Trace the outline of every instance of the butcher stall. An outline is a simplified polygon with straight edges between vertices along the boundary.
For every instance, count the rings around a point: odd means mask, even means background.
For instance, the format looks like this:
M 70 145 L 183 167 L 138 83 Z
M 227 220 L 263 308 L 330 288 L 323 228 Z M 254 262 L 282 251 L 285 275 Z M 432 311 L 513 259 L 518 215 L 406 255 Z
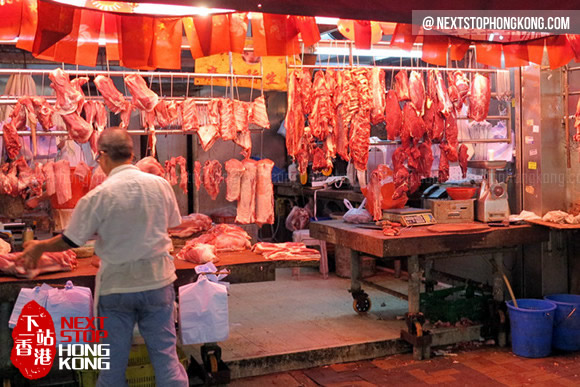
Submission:
M 93 290 L 100 262 L 93 239 L 77 249 L 43 255 L 36 269 L 25 268 L 19 259 L 26 240 L 48 238 L 65 232 L 78 201 L 108 179 L 97 163 L 99 135 L 109 126 L 126 130 L 134 140 L 134 163 L 141 171 L 165 178 L 173 188 L 182 218 L 179 226 L 169 229 L 177 277 L 176 289 L 196 283 L 201 265 L 215 264 L 216 273 L 228 275 L 230 313 L 230 338 L 201 351 L 206 383 L 315 364 L 329 364 L 412 350 L 416 359 L 430 358 L 432 346 L 482 338 L 505 347 L 510 337 L 505 300 L 580 292 L 577 233 L 580 228 L 580 194 L 578 181 L 580 129 L 580 41 L 568 33 L 480 30 L 431 33 L 411 23 L 411 8 L 381 4 L 381 11 L 349 9 L 314 1 L 310 10 L 273 4 L 253 5 L 233 0 L 221 2 L 223 9 L 201 9 L 173 0 L 162 10 L 146 3 L 0 0 L 0 344 L 0 369 L 18 375 L 9 358 L 13 344 L 7 322 L 20 292 L 44 284 L 62 288 L 68 281 Z M 259 309 L 265 315 L 256 317 L 262 329 L 243 330 Z M 308 331 L 318 320 L 328 322 L 321 331 Z M 188 354 L 197 354 L 198 347 L 183 345 Z M 302 332 L 303 344 L 287 332 Z M 357 337 L 356 332 L 381 332 Z

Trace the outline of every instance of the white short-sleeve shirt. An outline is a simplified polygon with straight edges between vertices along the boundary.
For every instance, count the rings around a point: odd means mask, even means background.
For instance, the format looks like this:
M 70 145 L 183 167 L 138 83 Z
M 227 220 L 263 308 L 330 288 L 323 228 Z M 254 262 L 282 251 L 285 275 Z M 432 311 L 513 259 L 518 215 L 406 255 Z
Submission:
M 173 190 L 165 179 L 142 171 L 132 165 L 126 164 L 113 169 L 105 181 L 79 200 L 73 212 L 70 222 L 63 235 L 79 246 L 84 244 L 96 234 L 95 253 L 101 258 L 100 277 L 100 295 L 143 291 L 161 288 L 175 281 L 176 277 L 173 259 L 169 253 L 171 242 L 166 229 L 180 225 L 181 218 Z

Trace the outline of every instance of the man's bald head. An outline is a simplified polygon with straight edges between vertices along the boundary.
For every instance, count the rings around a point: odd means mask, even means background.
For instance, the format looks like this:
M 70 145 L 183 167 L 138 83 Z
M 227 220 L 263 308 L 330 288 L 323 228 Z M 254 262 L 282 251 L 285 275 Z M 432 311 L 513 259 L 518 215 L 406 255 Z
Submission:
M 133 142 L 130 136 L 126 130 L 117 128 L 107 128 L 100 134 L 97 145 L 99 150 L 105 152 L 112 161 L 116 163 L 125 162 L 131 160 L 133 155 Z

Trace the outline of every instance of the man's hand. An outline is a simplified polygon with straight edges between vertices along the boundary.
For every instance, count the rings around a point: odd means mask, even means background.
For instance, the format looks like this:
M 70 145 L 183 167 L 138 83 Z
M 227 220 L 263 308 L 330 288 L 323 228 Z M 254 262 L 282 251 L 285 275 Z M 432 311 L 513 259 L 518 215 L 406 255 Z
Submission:
M 27 242 L 23 244 L 24 250 L 19 259 L 20 264 L 27 269 L 33 269 L 37 267 L 38 262 L 44 251 L 42 242 L 36 240 L 32 240 Z

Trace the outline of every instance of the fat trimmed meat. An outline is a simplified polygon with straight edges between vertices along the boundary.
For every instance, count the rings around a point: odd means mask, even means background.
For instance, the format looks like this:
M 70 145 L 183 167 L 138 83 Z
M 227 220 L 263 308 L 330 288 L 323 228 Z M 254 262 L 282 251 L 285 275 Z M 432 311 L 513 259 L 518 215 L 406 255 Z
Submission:
M 152 112 L 159 101 L 158 95 L 149 88 L 143 78 L 138 74 L 132 74 L 125 76 L 124 81 L 133 98 L 132 101 L 133 105 L 139 109 L 146 112 Z
M 105 103 L 111 112 L 118 114 L 127 109 L 127 102 L 123 94 L 118 91 L 113 82 L 111 78 L 100 75 L 98 75 L 94 80 L 95 85 L 103 97 Z
M 141 171 L 153 174 L 161 177 L 165 177 L 165 171 L 161 164 L 152 156 L 148 156 L 136 162 L 136 165 Z
M 210 217 L 204 214 L 198 213 L 193 213 L 187 216 L 182 217 L 182 221 L 180 225 L 176 227 L 168 229 L 169 235 L 182 238 L 188 238 L 197 233 L 208 230 L 212 227 L 212 221 Z
M 58 204 L 61 205 L 66 202 L 72 198 L 71 176 L 70 163 L 66 160 L 61 160 L 54 163 L 54 170 L 56 185 L 56 195 Z
M 213 245 L 204 243 L 186 243 L 186 245 L 177 253 L 176 257 L 179 259 L 185 260 L 192 263 L 199 264 L 204 264 L 210 262 L 218 262 L 217 252 L 217 248 Z
M 90 124 L 77 113 L 75 111 L 74 113 L 63 115 L 61 115 L 65 123 L 68 132 L 70 137 L 75 141 L 80 144 L 88 142 L 91 137 L 93 133 L 93 128 L 91 124 Z
M 264 96 L 260 96 L 253 101 L 251 105 L 251 111 L 249 121 L 252 124 L 256 125 L 261 128 L 270 129 L 270 124 L 267 112 Z
M 371 69 L 371 73 L 370 86 L 372 95 L 371 114 L 371 123 L 375 125 L 381 122 L 385 121 L 385 111 L 386 107 L 385 92 L 385 70 L 374 67 Z
M 241 178 L 240 196 L 238 201 L 236 222 L 242 224 L 247 224 L 254 223 L 255 219 L 256 193 L 257 163 L 255 160 L 247 159 L 243 161 L 244 171 Z
M 51 81 L 50 87 L 54 89 L 56 93 L 56 102 L 55 107 L 56 111 L 62 115 L 65 115 L 80 111 L 82 104 L 84 101 L 84 94 L 70 82 L 68 74 L 61 69 L 57 68 L 50 72 L 48 76 Z
M 236 159 L 233 159 L 226 161 L 225 165 L 226 173 L 226 200 L 232 202 L 238 200 L 240 196 L 241 184 L 241 179 L 243 174 L 245 170 L 244 166 L 242 162 Z
M 274 161 L 267 159 L 263 159 L 257 162 L 256 200 L 255 221 L 259 226 L 265 224 L 274 224 L 274 194 L 272 180 L 272 172 L 274 165 Z

